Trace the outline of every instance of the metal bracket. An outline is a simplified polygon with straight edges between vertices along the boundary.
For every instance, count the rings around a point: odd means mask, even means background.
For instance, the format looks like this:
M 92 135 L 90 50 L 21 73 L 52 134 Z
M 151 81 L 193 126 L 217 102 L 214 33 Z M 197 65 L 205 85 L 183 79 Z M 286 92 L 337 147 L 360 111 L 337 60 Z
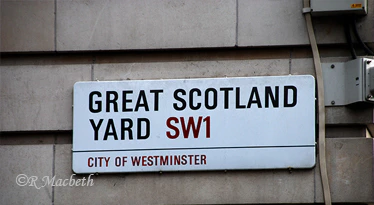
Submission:
M 305 8 L 303 8 L 302 11 L 305 15 L 305 13 L 310 13 L 311 12 L 311 8 L 309 7 Z
M 325 98 L 325 106 L 341 106 L 350 104 L 358 102 L 369 102 L 374 103 L 374 60 L 367 58 L 361 58 L 342 63 L 322 63 L 323 75 L 324 80 Z

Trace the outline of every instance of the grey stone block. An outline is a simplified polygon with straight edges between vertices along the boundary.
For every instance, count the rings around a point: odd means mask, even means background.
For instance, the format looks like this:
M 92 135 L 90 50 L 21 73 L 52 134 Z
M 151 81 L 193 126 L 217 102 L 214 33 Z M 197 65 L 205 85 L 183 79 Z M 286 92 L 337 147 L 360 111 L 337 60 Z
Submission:
M 52 186 L 46 186 L 42 187 L 45 183 L 42 181 L 43 177 L 52 177 L 53 151 L 53 145 L 2 145 L 0 148 L 0 162 L 1 166 L 0 183 L 0 204 L 52 204 Z M 24 186 L 17 185 L 16 180 L 21 173 L 28 177 L 38 177 L 33 184 L 31 180 L 27 184 L 27 178 L 19 178 L 19 183 Z M 34 186 L 29 186 L 35 184 L 39 189 Z
M 174 0 L 151 1 L 143 0 L 138 1 L 126 0 L 111 0 L 107 1 L 95 0 L 82 1 L 78 0 L 71 1 L 61 0 L 57 0 L 57 51 L 84 50 L 107 50 L 140 49 L 185 48 L 216 47 L 234 47 L 236 39 L 236 0 L 207 0 L 203 1 L 191 0 L 178 1 Z
M 74 83 L 78 81 L 85 81 L 91 79 L 91 65 L 45 65 L 41 66 L 33 65 L 28 66 L 0 66 L 0 113 L 1 117 L 0 126 L 0 131 L 15 131 L 38 130 L 72 130 L 72 91 Z
M 315 76 L 315 70 L 313 58 L 295 58 L 291 59 L 291 74 L 294 75 L 311 75 Z M 329 57 L 327 58 L 321 58 L 321 63 L 326 63 L 341 62 L 345 62 L 351 60 L 350 58 L 344 57 Z
M 72 140 L 71 131 L 60 131 L 58 132 L 52 132 L 54 133 L 48 132 L 32 132 L 28 133 L 10 132 L 2 132 L 0 135 L 0 145 L 35 145 L 56 144 L 71 144 Z
M 73 201 L 78 204 L 116 204 L 125 202 L 127 204 L 216 204 L 267 203 L 312 203 L 314 199 L 314 170 L 295 170 L 291 173 L 287 170 L 268 170 L 264 171 L 244 171 L 212 172 L 167 172 L 161 173 L 119 174 L 101 175 L 93 176 L 94 186 L 90 187 L 55 187 L 55 204 L 65 204 Z M 73 174 L 71 170 L 71 145 L 56 145 L 56 178 L 68 178 Z M 77 175 L 75 178 L 87 177 L 89 175 Z
M 8 1 L 4 0 L 1 0 L 0 15 L 0 51 L 5 52 L 41 51 L 53 51 L 55 47 L 55 6 L 54 0 L 37 0 L 33 1 L 17 0 Z
M 285 0 L 238 0 L 238 46 L 265 46 L 288 45 L 307 45 L 309 42 L 306 26 L 305 19 L 302 13 L 303 1 Z M 347 42 L 345 41 L 342 17 L 328 17 L 323 17 L 313 18 L 314 30 L 318 44 L 341 44 Z M 369 42 L 373 42 L 372 33 L 374 33 L 373 19 L 374 1 L 368 1 L 368 15 L 362 18 L 358 22 L 358 29 L 364 41 Z
M 199 78 L 204 77 L 208 78 L 217 77 L 231 77 L 254 76 L 281 75 L 287 75 L 289 71 L 288 59 L 276 59 L 274 60 L 251 60 L 229 61 L 198 61 L 176 62 L 139 63 L 104 64 L 100 64 L 94 65 L 94 78 L 101 81 L 114 80 L 127 80 L 150 79 L 163 79 L 186 78 Z M 326 107 L 326 124 L 371 124 L 373 121 L 373 108 L 369 107 L 364 108 L 340 107 Z M 291 66 L 291 73 L 297 75 L 314 74 L 313 61 L 310 59 L 292 59 Z M 328 63 L 329 59 L 322 59 Z M 345 59 L 333 59 L 332 61 Z
M 365 125 L 361 125 L 351 126 L 345 125 L 347 126 L 327 126 L 326 129 L 326 137 L 331 138 L 349 138 L 360 137 L 365 138 L 371 135 L 368 133 L 367 126 Z
M 303 58 L 301 59 L 291 59 L 291 74 L 294 75 L 313 75 L 315 78 L 315 70 L 313 60 L 312 58 Z
M 353 107 L 341 106 L 337 106 L 335 107 L 326 107 L 325 111 L 326 113 L 326 124 L 344 125 L 345 124 L 373 124 L 373 107 Z
M 30 133 L 24 134 L 8 132 L 6 132 L 0 134 L 0 145 L 37 145 L 50 144 L 54 144 L 55 140 L 55 136 L 54 134 L 46 133 Z
M 307 31 L 304 22 L 304 18 L 301 12 L 302 8 L 302 1 L 286 0 L 253 0 L 249 1 L 245 0 L 238 0 L 238 46 L 256 46 L 289 45 L 308 44 Z
M 94 77 L 98 80 L 127 80 L 150 79 L 167 79 L 190 78 L 204 78 L 227 77 L 265 76 L 276 75 L 287 75 L 289 71 L 288 60 L 282 59 L 276 59 L 272 60 L 251 60 L 229 61 L 197 61 L 175 62 L 145 63 L 134 63 L 112 64 L 100 64 L 94 65 Z
M 331 138 L 326 140 L 326 146 L 328 170 L 332 201 L 336 203 L 341 202 L 348 202 L 355 203 L 353 202 L 367 203 L 374 202 L 373 154 L 373 138 Z M 317 165 L 315 182 L 317 187 L 315 191 L 316 195 L 315 202 L 319 203 L 323 202 L 323 195 L 319 169 Z

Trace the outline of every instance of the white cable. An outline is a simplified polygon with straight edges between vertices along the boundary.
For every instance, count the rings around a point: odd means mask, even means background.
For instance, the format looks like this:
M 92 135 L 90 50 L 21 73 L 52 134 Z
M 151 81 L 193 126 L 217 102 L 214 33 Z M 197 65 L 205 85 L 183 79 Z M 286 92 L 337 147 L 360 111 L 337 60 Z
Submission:
M 308 33 L 313 55 L 314 64 L 316 73 L 317 86 L 318 98 L 318 116 L 319 138 L 318 142 L 319 152 L 319 158 L 320 170 L 324 199 L 325 205 L 331 205 L 331 196 L 329 184 L 327 171 L 326 154 L 325 131 L 325 116 L 324 93 L 324 89 L 322 71 L 321 63 L 317 45 L 315 36 L 310 12 L 304 12 L 310 10 L 310 0 L 304 0 L 304 7 L 303 11 L 305 16 Z

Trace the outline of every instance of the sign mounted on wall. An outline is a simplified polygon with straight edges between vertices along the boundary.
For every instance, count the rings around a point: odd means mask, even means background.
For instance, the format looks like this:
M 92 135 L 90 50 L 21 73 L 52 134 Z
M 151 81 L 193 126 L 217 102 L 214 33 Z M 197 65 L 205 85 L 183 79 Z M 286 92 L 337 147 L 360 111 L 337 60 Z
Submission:
M 254 77 L 168 80 L 146 80 L 107 82 L 79 82 L 74 85 L 73 140 L 73 172 L 78 173 L 106 173 L 198 170 L 268 169 L 292 168 L 312 168 L 315 164 L 315 79 L 311 76 L 273 76 L 269 77 Z

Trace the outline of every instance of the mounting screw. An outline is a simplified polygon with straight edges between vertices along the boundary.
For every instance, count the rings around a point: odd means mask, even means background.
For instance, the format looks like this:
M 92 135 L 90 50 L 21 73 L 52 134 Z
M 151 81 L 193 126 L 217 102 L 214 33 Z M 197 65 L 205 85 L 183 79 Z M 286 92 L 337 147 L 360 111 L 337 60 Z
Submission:
M 336 67 L 335 66 L 333 63 L 331 66 L 332 69 Z
M 335 101 L 331 101 L 331 104 L 334 105 L 335 103 Z

